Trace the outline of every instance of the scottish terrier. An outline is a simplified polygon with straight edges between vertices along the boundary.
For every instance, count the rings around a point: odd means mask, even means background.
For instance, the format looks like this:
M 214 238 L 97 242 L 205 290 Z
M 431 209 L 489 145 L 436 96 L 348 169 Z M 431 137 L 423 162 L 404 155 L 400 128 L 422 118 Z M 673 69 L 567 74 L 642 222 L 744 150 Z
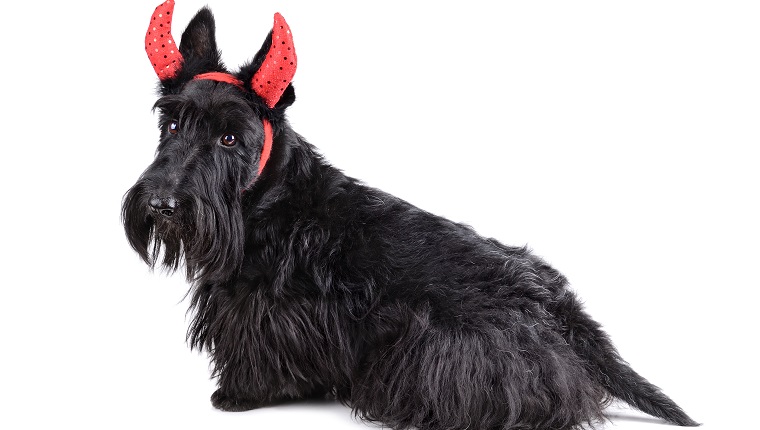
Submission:
M 599 324 L 589 317 L 561 274 L 524 248 L 507 246 L 476 234 L 472 229 L 427 212 L 347 176 L 326 162 L 286 121 L 285 111 L 296 99 L 291 81 L 297 60 L 290 30 L 282 15 L 275 14 L 274 27 L 253 59 L 232 74 L 223 64 L 216 46 L 214 16 L 204 7 L 191 19 L 178 47 L 171 34 L 172 0 L 157 7 L 146 35 L 146 50 L 160 81 L 158 102 L 160 139 L 155 159 L 123 198 L 122 217 L 129 243 L 148 265 L 187 270 L 192 317 L 187 336 L 191 347 L 208 352 L 219 387 L 210 398 L 216 409 L 242 411 L 293 400 L 327 396 L 349 405 L 359 417 L 398 429 L 573 429 L 603 422 L 603 408 L 615 397 L 646 413 L 684 427 L 697 425 L 680 407 L 625 363 Z

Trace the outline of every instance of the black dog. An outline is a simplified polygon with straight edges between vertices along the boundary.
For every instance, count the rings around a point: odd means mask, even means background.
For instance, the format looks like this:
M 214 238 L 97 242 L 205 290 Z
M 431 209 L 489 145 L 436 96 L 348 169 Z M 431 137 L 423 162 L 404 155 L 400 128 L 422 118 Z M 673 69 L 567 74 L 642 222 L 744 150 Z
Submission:
M 351 406 L 359 416 L 401 429 L 571 429 L 603 420 L 602 409 L 614 396 L 651 415 L 685 426 L 698 425 L 657 388 L 633 371 L 621 358 L 606 335 L 584 311 L 562 275 L 524 248 L 509 247 L 350 178 L 324 161 L 312 146 L 290 128 L 283 111 L 296 100 L 290 80 L 295 70 L 295 54 L 289 29 L 280 15 L 259 53 L 233 76 L 221 62 L 215 43 L 213 17 L 206 8 L 198 12 L 184 33 L 178 51 L 170 33 L 172 1 L 156 9 L 145 43 L 160 80 L 160 142 L 155 160 L 124 197 L 122 215 L 129 243 L 151 267 L 159 263 L 173 270 L 184 264 L 190 282 L 194 318 L 187 334 L 190 345 L 210 352 L 219 387 L 210 399 L 217 408 L 232 411 L 247 410 L 289 400 L 329 395 Z

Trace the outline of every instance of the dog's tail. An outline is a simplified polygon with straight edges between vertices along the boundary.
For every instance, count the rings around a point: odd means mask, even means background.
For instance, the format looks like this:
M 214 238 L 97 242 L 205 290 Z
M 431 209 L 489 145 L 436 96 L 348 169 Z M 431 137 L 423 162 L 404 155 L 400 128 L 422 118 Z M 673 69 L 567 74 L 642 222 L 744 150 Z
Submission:
M 598 324 L 585 313 L 575 297 L 565 302 L 566 308 L 558 312 L 567 330 L 565 337 L 577 354 L 587 360 L 592 373 L 611 395 L 648 414 L 681 426 L 699 426 L 700 424 L 691 419 L 680 407 L 657 387 L 635 372 L 621 357 L 607 335 Z

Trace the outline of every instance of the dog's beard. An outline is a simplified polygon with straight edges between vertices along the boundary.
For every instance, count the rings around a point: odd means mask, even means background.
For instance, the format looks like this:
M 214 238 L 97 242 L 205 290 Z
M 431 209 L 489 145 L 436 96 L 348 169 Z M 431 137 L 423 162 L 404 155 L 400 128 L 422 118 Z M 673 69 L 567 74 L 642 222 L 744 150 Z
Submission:
M 138 183 L 125 194 L 122 209 L 122 218 L 127 238 L 131 246 L 152 269 L 159 264 L 169 272 L 173 272 L 183 265 L 189 282 L 221 283 L 235 276 L 239 271 L 242 261 L 244 241 L 244 230 L 239 198 L 232 196 L 215 195 L 208 197 L 194 197 L 180 198 L 180 210 L 169 219 L 148 212 L 148 196 L 142 184 Z

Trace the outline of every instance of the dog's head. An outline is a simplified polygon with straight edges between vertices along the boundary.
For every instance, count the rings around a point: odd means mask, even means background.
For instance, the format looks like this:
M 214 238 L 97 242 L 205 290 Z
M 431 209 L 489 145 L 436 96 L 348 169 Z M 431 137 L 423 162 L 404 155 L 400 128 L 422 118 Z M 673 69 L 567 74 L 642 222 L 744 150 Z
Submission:
M 125 196 L 122 209 L 122 217 L 129 243 L 151 267 L 159 263 L 173 271 L 184 261 L 189 278 L 213 282 L 225 281 L 240 267 L 244 240 L 241 197 L 267 175 L 266 168 L 273 142 L 285 126 L 284 110 L 296 100 L 291 82 L 297 62 L 290 29 L 281 15 L 276 14 L 273 28 L 253 60 L 232 74 L 223 64 L 216 46 L 214 17 L 208 9 L 202 8 L 190 22 L 178 47 L 170 31 L 174 2 L 169 0 L 155 8 L 145 40 L 148 56 L 159 78 L 159 98 L 154 107 L 159 111 L 160 140 L 155 159 Z

